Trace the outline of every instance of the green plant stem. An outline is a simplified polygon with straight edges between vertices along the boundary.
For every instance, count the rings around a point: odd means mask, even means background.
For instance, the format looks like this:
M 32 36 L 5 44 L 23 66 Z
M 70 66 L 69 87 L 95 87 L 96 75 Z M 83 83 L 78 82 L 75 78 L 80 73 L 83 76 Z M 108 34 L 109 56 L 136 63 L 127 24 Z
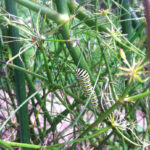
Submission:
M 9 150 L 13 150 L 13 148 L 6 142 L 0 139 L 0 146 L 2 146 L 8 149 Z
M 143 37 L 145 35 L 143 30 L 145 29 L 145 23 L 144 22 L 140 22 L 140 25 L 139 23 L 138 27 L 134 33 L 133 31 L 133 34 L 130 40 L 130 42 L 132 42 L 133 43 L 138 36 L 139 35 L 142 33 Z
M 128 36 L 127 35 L 128 39 L 131 39 L 132 35 L 133 27 L 132 29 L 132 24 L 130 18 L 131 20 L 131 16 L 127 11 L 128 10 L 129 12 L 129 6 L 130 8 L 129 1 L 130 0 L 120 0 L 120 5 L 121 3 L 122 7 L 126 9 L 126 11 L 123 9 L 121 11 L 122 16 L 122 20 L 126 20 L 122 22 L 121 22 L 123 33 L 127 34 Z
M 103 142 L 99 142 L 99 147 L 97 147 L 101 150 L 104 144 L 107 143 L 107 142 L 113 134 L 114 132 L 115 131 L 111 131 L 111 133 L 105 137 L 102 141 Z
M 55 117 L 53 121 L 53 125 L 56 127 L 69 113 L 71 109 L 72 111 L 74 108 L 75 107 L 76 107 L 78 103 L 78 101 L 77 101 L 74 103 L 70 106 L 69 105 L 70 110 L 66 109 L 67 110 L 65 110 L 60 114 L 56 117 Z M 46 131 L 46 135 L 51 131 L 52 131 L 52 127 Z
M 127 87 L 124 91 L 121 97 L 120 96 L 120 101 L 123 102 L 124 102 L 125 97 L 127 96 L 129 91 L 131 88 L 133 84 L 133 81 L 130 82 L 129 80 Z
M 33 2 L 34 1 L 24 0 L 15 0 L 16 2 L 32 10 L 37 12 L 41 12 L 42 15 L 46 15 L 47 17 L 48 18 L 59 24 L 61 24 L 67 21 L 68 19 L 67 17 L 58 13 L 52 9 L 49 8 L 42 5 L 35 1 Z
M 7 88 L 7 91 L 11 100 L 13 108 L 16 109 L 17 107 L 15 103 L 13 94 L 11 88 L 10 81 L 8 77 L 6 77 L 5 80 Z M 17 113 L 16 115 L 17 121 L 19 120 L 18 117 Z
M 31 93 L 35 93 L 37 91 L 35 87 L 34 86 L 34 85 L 31 80 L 29 76 L 26 74 L 26 79 L 28 83 L 29 88 Z M 51 126 L 52 124 L 53 123 L 48 111 L 47 110 L 45 106 L 43 105 L 42 109 L 46 116 L 48 121 L 50 124 Z M 40 106 L 42 105 L 42 99 L 41 99 L 39 94 L 35 95 L 35 96 Z
M 98 31 L 98 16 L 96 14 L 95 19 L 95 29 L 97 33 Z M 98 11 L 99 1 L 97 0 L 95 0 L 95 12 L 98 13 Z
M 107 69 L 109 77 L 110 83 L 111 88 L 114 99 L 115 100 L 117 100 L 117 97 L 113 83 L 113 79 L 111 71 L 109 65 L 107 58 L 105 53 L 107 53 L 103 50 L 102 49 L 102 53 L 104 57 L 105 62 Z M 100 45 L 100 40 L 99 43 Z
M 27 99 L 21 104 L 17 107 L 17 109 L 12 112 L 10 116 L 9 116 L 5 122 L 2 122 L 4 123 L 0 126 L 0 130 L 1 132 L 4 127 L 9 121 L 13 116 L 14 115 L 27 103 L 30 99 L 38 93 L 41 89 L 32 94 L 32 96 L 31 96 Z
M 48 78 L 45 77 L 30 71 L 29 71 L 22 67 L 9 63 L 8 65 L 7 63 L 7 66 L 17 70 L 31 75 L 36 78 L 38 78 L 45 81 L 48 81 Z M 1 61 L 0 60 L 0 62 L 1 62 Z
M 131 6 L 131 4 L 128 8 L 130 13 L 131 13 L 132 24 L 134 28 L 138 28 L 140 26 L 141 22 L 141 21 L 137 19 L 139 18 L 134 10 Z
M 40 40 L 39 44 L 40 42 L 40 48 L 43 54 L 45 67 L 46 69 L 47 76 L 50 84 L 51 82 L 52 84 L 52 79 L 49 69 L 48 62 L 45 50 L 44 49 L 42 42 Z
M 69 144 L 81 142 L 86 140 L 89 139 L 93 138 L 103 133 L 108 131 L 108 130 L 112 128 L 109 126 L 108 127 L 100 129 L 100 130 L 91 135 L 87 136 L 83 138 L 79 138 L 74 140 L 63 143 L 57 144 L 51 145 L 53 146 L 48 146 L 47 145 L 46 150 L 50 150 L 55 147 L 63 146 Z
M 95 26 L 95 20 L 93 20 L 93 18 L 94 16 L 88 11 L 83 7 L 82 6 L 80 7 L 78 3 L 76 1 L 72 0 L 67 0 L 68 5 L 70 10 L 72 13 L 76 12 L 76 17 L 82 21 L 83 19 L 84 21 L 87 25 L 91 27 Z M 99 20 L 98 21 L 98 29 L 99 31 L 108 32 L 106 28 L 107 25 L 103 26 L 105 25 L 101 26 L 103 25 L 100 25 L 104 23 Z
M 8 147 L 6 148 L 12 147 L 10 146 L 14 147 L 12 146 L 17 147 L 20 148 L 18 147 L 29 148 L 36 149 L 40 149 L 43 147 L 39 145 L 28 144 L 13 142 L 8 142 L 0 140 L 0 144 L 4 144 L 6 146 L 7 144 Z M 13 150 L 13 148 L 9 149 L 12 150 Z
M 140 94 L 129 97 L 125 99 L 125 102 L 135 101 L 135 100 L 143 98 L 150 95 L 150 92 L 143 92 L 145 93 L 140 93 Z
M 19 118 L 20 130 L 21 142 L 26 143 L 30 143 L 30 135 L 29 128 L 28 111 L 28 107 L 27 109 L 28 104 L 26 103 L 19 111 L 19 115 L 18 113 Z M 26 93 L 24 77 L 24 73 L 20 71 L 16 70 L 14 70 L 15 82 L 16 90 L 16 94 L 17 98 L 18 106 L 22 104 L 25 101 L 26 97 Z M 14 0 L 5 0 L 6 8 L 7 11 L 11 14 L 17 16 L 16 8 L 16 4 L 15 4 Z M 13 57 L 14 56 L 19 53 L 20 47 L 20 43 L 17 41 L 13 41 L 15 42 L 11 42 L 9 46 L 10 46 L 12 53 Z M 18 38 L 19 37 L 19 33 L 18 29 L 15 28 L 11 26 L 9 26 L 9 35 L 10 37 L 14 37 Z M 20 67 L 22 67 L 22 63 L 18 56 L 14 61 L 14 64 Z

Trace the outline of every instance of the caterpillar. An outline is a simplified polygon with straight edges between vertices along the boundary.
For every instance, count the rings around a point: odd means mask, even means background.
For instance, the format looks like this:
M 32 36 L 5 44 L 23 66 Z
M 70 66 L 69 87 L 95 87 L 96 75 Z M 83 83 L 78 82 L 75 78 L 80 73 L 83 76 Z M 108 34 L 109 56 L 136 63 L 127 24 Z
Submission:
M 75 71 L 75 75 L 80 85 L 83 90 L 84 93 L 86 97 L 91 97 L 90 100 L 90 102 L 93 108 L 97 108 L 98 104 L 98 100 L 95 92 L 91 83 L 89 75 L 86 70 L 79 68 L 78 67 Z

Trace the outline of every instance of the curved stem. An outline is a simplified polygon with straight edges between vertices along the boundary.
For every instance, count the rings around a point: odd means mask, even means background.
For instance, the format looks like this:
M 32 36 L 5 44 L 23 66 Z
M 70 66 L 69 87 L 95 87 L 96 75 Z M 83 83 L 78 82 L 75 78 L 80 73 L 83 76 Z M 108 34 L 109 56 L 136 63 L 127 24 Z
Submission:
M 49 19 L 51 19 L 55 22 L 59 24 L 61 24 L 67 21 L 68 19 L 68 17 L 64 15 L 60 14 L 54 10 L 40 4 L 38 2 L 34 3 L 33 1 L 25 0 L 15 0 L 16 2 L 32 10 L 37 12 L 41 12 L 42 15 L 46 15 Z

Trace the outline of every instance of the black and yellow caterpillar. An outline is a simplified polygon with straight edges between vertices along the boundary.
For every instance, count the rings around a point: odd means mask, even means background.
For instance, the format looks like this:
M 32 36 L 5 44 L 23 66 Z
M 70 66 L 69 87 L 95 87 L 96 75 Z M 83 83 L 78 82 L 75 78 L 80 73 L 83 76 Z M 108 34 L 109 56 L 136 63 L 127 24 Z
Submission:
M 97 108 L 98 104 L 98 100 L 95 92 L 91 83 L 89 75 L 86 70 L 79 68 L 78 67 L 75 71 L 75 75 L 80 85 L 83 90 L 84 93 L 86 97 L 90 97 L 90 102 L 93 108 Z

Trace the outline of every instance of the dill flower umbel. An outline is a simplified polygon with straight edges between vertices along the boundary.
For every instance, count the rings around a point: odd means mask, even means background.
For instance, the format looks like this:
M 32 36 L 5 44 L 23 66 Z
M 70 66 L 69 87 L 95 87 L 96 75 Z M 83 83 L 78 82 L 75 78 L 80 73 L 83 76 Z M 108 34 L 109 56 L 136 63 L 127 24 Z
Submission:
M 136 80 L 142 83 L 147 81 L 150 78 L 148 77 L 144 79 L 142 79 L 142 75 L 144 75 L 150 72 L 145 70 L 144 71 L 144 67 L 148 64 L 148 62 L 144 62 L 144 59 L 138 59 L 136 63 L 136 61 L 135 58 L 133 58 L 131 66 L 130 63 L 127 61 L 126 56 L 123 50 L 121 49 L 119 49 L 119 51 L 120 55 L 123 60 L 124 64 L 126 64 L 127 67 L 121 67 L 120 65 L 119 69 L 123 71 L 115 75 L 120 76 L 128 76 L 129 78 L 129 82 L 133 81 L 134 83 Z

